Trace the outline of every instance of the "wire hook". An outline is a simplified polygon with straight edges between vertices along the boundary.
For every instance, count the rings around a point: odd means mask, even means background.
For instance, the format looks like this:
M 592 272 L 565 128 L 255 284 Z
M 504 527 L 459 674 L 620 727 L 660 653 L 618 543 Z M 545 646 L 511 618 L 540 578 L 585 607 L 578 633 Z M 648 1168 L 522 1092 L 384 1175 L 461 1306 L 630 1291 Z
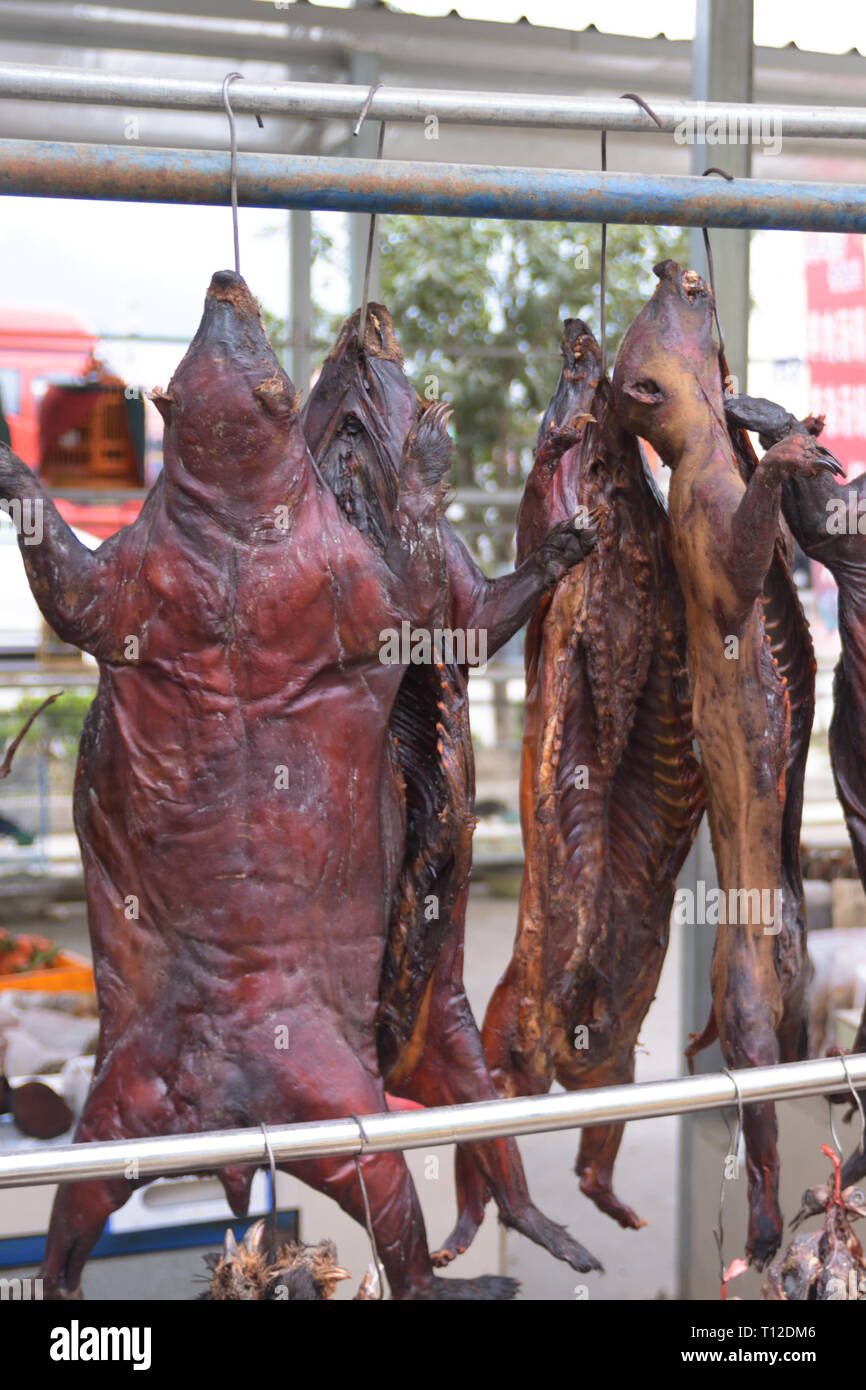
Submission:
M 237 171 L 237 147 L 235 119 L 229 98 L 229 89 L 231 82 L 244 76 L 238 72 L 230 72 L 225 76 L 222 86 L 222 99 L 229 123 L 230 141 L 230 194 L 232 213 L 235 272 L 240 275 L 238 218 Z
M 633 93 L 626 93 L 621 95 L 621 99 L 627 99 L 634 102 L 645 112 L 646 112 L 660 129 L 664 129 L 663 122 L 644 99 L 638 95 Z
M 229 98 L 229 87 L 234 80 L 245 78 L 243 74 L 235 71 L 227 74 L 222 83 L 222 98 L 229 124 L 230 140 L 230 192 L 233 226 L 235 271 L 239 276 L 240 270 L 238 219 L 237 162 L 237 146 L 235 117 Z M 255 114 L 258 127 L 263 129 L 263 122 L 260 114 Z
M 363 104 L 353 131 L 353 136 L 358 136 L 369 113 L 373 98 L 377 90 L 384 84 L 380 81 L 373 84 L 370 88 Z
M 366 331 L 367 310 L 369 298 L 369 288 L 375 239 L 377 213 L 371 213 L 370 219 L 364 276 L 362 303 L 359 319 L 358 336 L 359 355 L 363 354 Z M 353 131 L 353 136 L 358 136 L 368 115 L 375 93 L 383 86 L 382 82 L 376 82 L 370 88 Z M 381 120 L 376 156 L 376 160 L 380 160 L 383 153 L 386 123 Z
M 731 1130 L 726 1115 L 724 1116 L 729 1138 L 729 1149 L 725 1159 L 732 1157 L 738 1158 L 743 1129 L 744 1109 L 741 1088 L 735 1075 L 728 1068 L 724 1068 L 725 1073 L 731 1081 L 735 1090 L 738 1115 L 736 1137 L 732 1142 Z M 720 1191 L 717 1225 L 713 1232 L 716 1241 L 719 1259 L 721 1286 L 725 1286 L 725 1269 L 723 1251 L 724 1232 L 723 1227 L 723 1213 L 726 1189 L 727 1174 L 723 1169 L 723 1174 Z
M 600 329 L 599 340 L 602 378 L 606 376 L 607 359 L 606 303 L 607 299 L 607 222 L 602 222 L 601 228 L 600 285 Z M 662 129 L 662 122 L 641 96 L 631 93 L 626 93 L 620 98 L 636 102 L 651 118 Z M 601 133 L 601 173 L 607 172 L 607 130 L 603 129 Z
M 364 1154 L 367 1144 L 367 1136 L 360 1118 L 357 1114 L 351 1112 L 350 1117 L 358 1127 L 361 1144 L 359 1151 L 353 1157 L 361 1191 L 365 1218 L 365 1224 L 372 1252 L 379 1283 L 379 1300 L 384 1300 L 384 1269 L 380 1260 L 372 1224 L 371 1214 L 367 1190 L 360 1163 L 360 1157 Z
M 833 1145 L 838 1154 L 842 1154 L 844 1151 L 839 1139 L 835 1126 L 833 1103 L 831 1097 L 827 1097 L 829 1124 Z
M 263 1133 L 269 1166 L 270 1180 L 270 1216 L 271 1238 L 271 1253 L 275 1256 L 277 1248 L 277 1237 L 278 1233 L 276 1191 L 276 1171 L 275 1158 L 266 1125 L 261 1121 L 260 1126 Z
M 862 1154 L 866 1145 L 866 1113 L 859 1093 L 855 1088 L 848 1068 L 846 1056 L 843 1052 L 839 1052 L 839 1059 L 842 1063 L 853 1099 L 859 1112 L 861 1129 L 857 1152 Z M 853 1110 L 846 1115 L 846 1120 L 850 1119 Z M 842 1152 L 841 1147 L 838 1152 Z
M 718 301 L 715 284 L 714 268 L 708 228 L 705 226 L 701 228 L 707 262 L 708 277 L 713 298 L 713 309 L 719 340 L 719 355 L 722 360 L 725 355 L 725 342 L 718 307 Z M 719 167 L 713 166 L 704 170 L 702 177 L 713 174 L 717 174 L 728 181 L 734 181 L 734 176 Z

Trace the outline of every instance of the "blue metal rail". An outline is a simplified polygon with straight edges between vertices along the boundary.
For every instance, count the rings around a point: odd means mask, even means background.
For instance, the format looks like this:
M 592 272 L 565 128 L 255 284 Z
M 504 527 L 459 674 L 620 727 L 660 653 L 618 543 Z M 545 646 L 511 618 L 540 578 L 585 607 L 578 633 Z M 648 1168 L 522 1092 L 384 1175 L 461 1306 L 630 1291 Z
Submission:
M 756 180 L 581 172 L 562 170 L 337 158 L 276 156 L 245 153 L 238 159 L 238 200 L 241 205 L 265 208 L 522 219 L 866 233 L 866 186 Z M 219 205 L 229 202 L 229 156 L 223 153 L 10 140 L 0 142 L 0 193 L 8 195 Z

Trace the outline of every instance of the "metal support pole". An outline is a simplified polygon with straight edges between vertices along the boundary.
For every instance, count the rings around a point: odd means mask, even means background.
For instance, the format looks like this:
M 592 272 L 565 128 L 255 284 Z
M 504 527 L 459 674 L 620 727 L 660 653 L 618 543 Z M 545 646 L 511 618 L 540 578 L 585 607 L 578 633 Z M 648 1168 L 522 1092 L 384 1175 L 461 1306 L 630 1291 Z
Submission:
M 665 177 L 562 170 L 243 153 L 238 160 L 238 202 L 245 206 L 372 212 L 399 212 L 423 215 L 696 226 L 748 227 L 866 233 L 866 186 L 751 180 L 726 181 L 682 176 Z M 0 193 L 13 195 L 223 205 L 229 201 L 229 159 L 222 153 L 9 140 L 0 143 Z
M 697 0 L 695 37 L 692 50 L 692 95 L 698 103 L 751 103 L 753 91 L 753 0 Z M 712 234 L 715 291 L 725 339 L 726 356 L 736 390 L 746 391 L 749 306 L 749 231 L 721 229 Z M 682 1019 L 688 1033 L 700 1033 L 708 1022 L 712 1005 L 711 966 L 716 930 L 704 924 L 686 928 L 682 956 Z M 694 1137 L 692 1120 L 686 1119 L 679 1132 L 679 1276 L 682 1294 L 688 1281 L 694 1170 Z M 692 146 L 691 171 L 699 177 L 707 167 L 721 166 L 738 181 L 751 177 L 752 144 L 727 141 L 710 146 L 702 139 Z M 719 884 L 706 816 L 678 883 L 696 893 L 699 879 L 709 890 Z M 694 1059 L 697 1072 L 710 1072 L 722 1065 L 721 1047 L 715 1041 Z M 690 235 L 690 263 L 706 276 L 707 270 L 702 234 L 696 229 Z M 737 125 L 720 127 L 729 136 L 740 131 Z M 720 175 L 707 175 L 705 182 L 720 182 Z
M 752 65 L 753 0 L 698 0 L 696 34 L 693 49 L 693 95 L 698 102 L 727 101 L 750 104 L 753 90 Z M 737 230 L 721 230 L 713 237 L 712 247 L 718 305 L 725 336 L 726 355 L 737 393 L 747 391 L 749 292 L 749 232 Z M 699 138 L 692 147 L 692 172 L 699 177 L 707 167 L 719 165 L 737 179 L 749 179 L 752 171 L 752 143 L 739 140 L 737 127 L 724 127 L 725 142 L 709 145 Z M 691 264 L 706 273 L 705 258 L 700 235 L 692 234 Z
M 364 296 L 365 273 L 370 224 L 368 218 L 355 215 L 349 220 L 349 283 L 350 301 L 346 311 L 350 313 L 361 306 Z M 362 95 L 354 114 L 356 121 L 370 89 L 379 80 L 379 63 L 376 56 L 354 53 L 350 56 L 350 76 Z M 344 148 L 347 155 L 372 161 L 376 159 L 380 125 L 369 113 L 357 137 L 350 133 Z M 369 298 L 376 301 L 380 300 L 380 259 L 377 241 L 374 241 L 369 280 Z
M 289 374 L 297 390 L 306 395 L 312 371 L 312 291 L 311 284 L 312 262 L 312 212 L 294 209 L 290 215 L 290 327 L 291 359 Z
M 589 98 L 547 94 L 383 87 L 373 96 L 369 121 L 423 123 L 425 117 L 434 116 L 442 123 L 659 134 L 659 127 L 638 107 L 615 98 Z M 140 77 L 24 64 L 1 64 L 0 69 L 0 98 L 170 109 L 221 110 L 220 82 L 187 78 Z M 675 134 L 685 144 L 685 129 L 722 120 L 728 126 L 746 122 L 755 140 L 776 122 L 786 138 L 866 139 L 866 108 L 809 105 L 742 105 L 736 100 L 697 102 L 657 98 L 646 92 L 666 134 Z M 303 82 L 263 83 L 249 81 L 232 92 L 232 104 L 237 112 L 355 121 L 374 77 L 359 76 L 351 84 Z
M 791 1099 L 849 1089 L 845 1069 L 837 1057 L 735 1072 L 736 1083 L 725 1073 L 551 1095 L 500 1100 L 406 1112 L 363 1115 L 364 1136 L 352 1118 L 269 1127 L 267 1138 L 278 1164 L 324 1156 L 404 1150 L 439 1144 L 485 1140 L 716 1109 L 736 1103 L 737 1084 L 744 1102 Z M 267 1144 L 260 1128 L 70 1145 L 49 1150 L 32 1150 L 0 1156 L 0 1187 L 119 1177 L 133 1160 L 141 1177 L 208 1171 L 227 1165 L 263 1165 L 268 1161 Z M 866 1087 L 866 1053 L 845 1058 L 853 1085 Z

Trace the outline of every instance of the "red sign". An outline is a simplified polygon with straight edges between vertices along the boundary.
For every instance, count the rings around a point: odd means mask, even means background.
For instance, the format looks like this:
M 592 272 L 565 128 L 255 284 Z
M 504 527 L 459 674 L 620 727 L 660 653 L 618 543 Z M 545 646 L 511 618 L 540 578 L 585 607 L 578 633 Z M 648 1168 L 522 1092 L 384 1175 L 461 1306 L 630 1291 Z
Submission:
M 807 319 L 807 357 L 810 384 L 809 409 L 814 414 L 827 416 L 822 442 L 841 461 L 850 477 L 866 470 L 866 268 L 862 235 L 809 234 L 806 247 Z
M 866 470 L 866 267 L 863 236 L 851 234 L 808 234 L 806 240 L 807 332 L 806 354 L 809 376 L 808 408 L 812 414 L 825 416 L 826 421 L 821 440 L 843 465 L 849 478 Z M 812 580 L 816 598 L 816 637 L 819 641 L 835 630 L 837 624 L 835 584 L 828 570 L 812 561 Z

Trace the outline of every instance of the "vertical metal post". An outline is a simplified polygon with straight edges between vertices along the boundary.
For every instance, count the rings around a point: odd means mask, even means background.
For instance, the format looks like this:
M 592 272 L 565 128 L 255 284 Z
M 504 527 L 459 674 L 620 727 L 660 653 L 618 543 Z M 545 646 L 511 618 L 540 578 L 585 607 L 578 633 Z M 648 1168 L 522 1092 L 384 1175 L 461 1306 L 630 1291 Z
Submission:
M 308 391 L 312 369 L 312 212 L 294 209 L 290 214 L 290 360 L 289 373 L 296 389 L 304 394 Z
M 350 214 L 349 225 L 351 304 L 347 306 L 350 313 L 360 306 L 363 299 L 369 226 L 369 218 L 362 214 Z M 377 155 L 379 132 L 379 122 L 372 117 L 367 119 L 357 137 L 351 136 L 346 152 L 358 158 L 375 159 Z M 368 89 L 379 80 L 380 70 L 379 59 L 374 55 L 354 53 L 350 56 L 349 81 Z M 381 294 L 380 261 L 378 245 L 374 243 L 369 284 L 369 299 L 378 300 Z
M 752 72 L 753 0 L 697 0 L 692 62 L 692 96 L 695 101 L 752 102 Z M 749 284 L 749 232 L 743 230 L 713 229 L 711 239 L 719 311 L 725 335 L 726 354 L 735 390 L 746 391 L 748 348 Z M 685 926 L 682 953 L 682 1026 L 684 1034 L 702 1031 L 708 1019 L 711 1004 L 710 969 L 716 928 L 696 923 Z M 678 1233 L 679 1297 L 688 1298 L 693 1219 L 698 1178 L 694 1170 L 694 1116 L 684 1116 L 680 1128 L 679 1165 L 679 1229 Z M 708 144 L 702 139 L 692 146 L 691 172 L 700 176 L 707 167 L 719 166 L 736 178 L 751 176 L 751 143 L 739 143 L 739 131 L 732 132 L 729 125 L 723 134 L 734 134 L 737 142 Z M 691 889 L 697 904 L 699 881 L 709 890 L 718 885 L 708 826 L 705 818 L 679 879 L 679 887 Z M 714 1043 L 694 1059 L 697 1072 L 714 1072 L 723 1066 L 719 1044 Z M 690 233 L 690 263 L 705 274 L 707 270 L 701 232 L 694 228 Z
M 692 94 L 694 101 L 752 102 L 753 97 L 752 58 L 753 0 L 697 0 L 696 31 L 693 49 Z M 747 390 L 749 287 L 749 232 L 730 229 L 717 229 L 711 233 L 716 285 L 721 319 L 724 329 L 729 367 L 740 392 Z M 751 131 L 744 132 L 733 128 L 733 123 L 723 122 L 724 129 L 711 130 L 711 138 L 722 135 L 725 140 L 709 144 L 700 139 L 692 147 L 692 173 L 701 175 L 707 167 L 720 166 L 737 179 L 751 177 L 752 159 Z M 691 233 L 691 264 L 705 269 L 705 260 L 699 232 Z

